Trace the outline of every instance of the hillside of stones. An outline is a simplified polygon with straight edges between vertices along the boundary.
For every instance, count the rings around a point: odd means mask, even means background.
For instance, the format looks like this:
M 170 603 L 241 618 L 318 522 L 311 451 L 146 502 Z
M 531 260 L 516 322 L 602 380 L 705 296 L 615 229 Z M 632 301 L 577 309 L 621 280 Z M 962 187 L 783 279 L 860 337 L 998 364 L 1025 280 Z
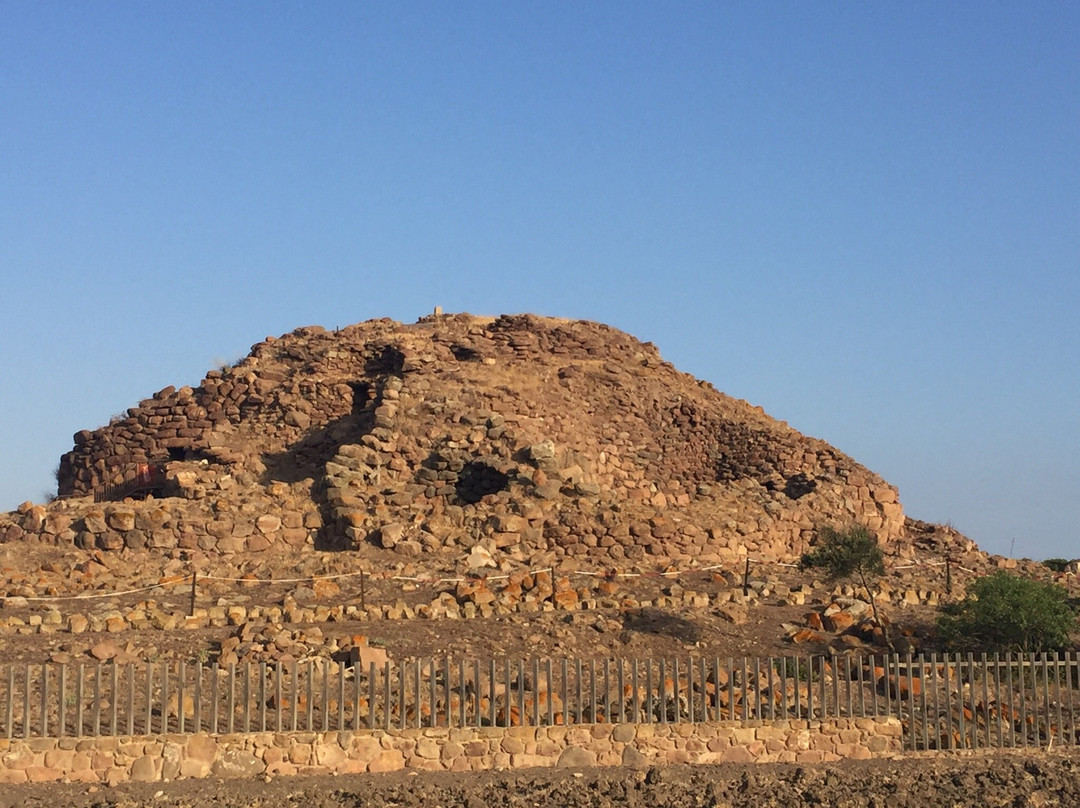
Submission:
M 59 464 L 59 498 L 0 515 L 1 632 L 16 635 L 240 627 L 246 644 L 260 625 L 300 624 L 419 617 L 486 617 L 580 609 L 609 610 L 591 630 L 625 635 L 624 628 L 694 610 L 742 626 L 757 604 L 793 610 L 767 619 L 804 621 L 806 605 L 853 613 L 839 630 L 860 628 L 874 642 L 850 587 L 833 590 L 787 566 L 809 548 L 820 525 L 864 524 L 877 534 L 890 559 L 890 579 L 881 585 L 884 600 L 900 606 L 935 606 L 944 595 L 943 558 L 953 559 L 957 594 L 970 574 L 1015 562 L 990 558 L 954 530 L 905 519 L 895 488 L 836 449 L 671 367 L 653 346 L 605 325 L 531 316 L 432 315 L 410 325 L 380 319 L 333 331 L 309 326 L 259 343 L 237 365 L 210 371 L 197 387 L 165 388 L 99 429 L 79 432 Z M 164 468 L 164 487 L 148 497 L 98 502 L 93 494 L 127 482 L 147 462 Z M 32 601 L 30 597 L 98 594 L 158 585 L 156 589 L 101 601 Z M 614 572 L 690 571 L 712 567 L 692 580 L 615 578 Z M 352 577 L 296 583 L 305 576 L 352 575 L 366 572 L 366 598 Z M 185 604 L 191 572 L 200 574 L 198 610 Z M 800 626 L 776 625 L 762 631 L 793 636 Z M 750 559 L 753 579 L 742 580 Z M 809 619 L 812 632 L 828 627 Z
M 234 367 L 211 371 L 197 388 L 164 389 L 101 429 L 77 433 L 73 450 L 62 457 L 58 474 L 60 497 L 89 494 L 106 484 L 122 481 L 139 462 L 168 460 L 167 498 L 137 507 L 136 520 L 105 517 L 104 508 L 74 508 L 69 522 L 49 510 L 58 540 L 108 550 L 149 546 L 246 554 L 305 547 L 461 557 L 476 548 L 496 560 L 582 558 L 603 566 L 647 558 L 730 562 L 750 554 L 790 560 L 803 552 L 819 524 L 857 522 L 869 526 L 887 546 L 901 543 L 906 526 L 895 488 L 825 442 L 804 436 L 744 402 L 733 399 L 664 363 L 655 347 L 606 326 L 526 316 L 488 318 L 434 315 L 410 326 L 380 319 L 332 332 L 308 327 L 258 344 Z M 20 526 L 27 533 L 40 532 L 37 517 Z

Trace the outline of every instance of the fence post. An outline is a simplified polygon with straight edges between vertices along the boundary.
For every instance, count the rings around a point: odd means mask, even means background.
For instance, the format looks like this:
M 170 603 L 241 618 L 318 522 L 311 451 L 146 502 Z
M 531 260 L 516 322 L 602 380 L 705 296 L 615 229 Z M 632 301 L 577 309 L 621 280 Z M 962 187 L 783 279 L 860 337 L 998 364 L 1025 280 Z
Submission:
M 955 678 L 957 689 L 957 698 L 959 707 L 958 724 L 958 732 L 960 739 L 960 748 L 969 748 L 968 725 L 967 715 L 969 711 L 967 702 L 964 695 L 965 663 L 963 654 L 956 652 L 956 673 Z M 970 670 L 965 675 L 970 681 Z M 971 723 L 975 724 L 975 718 L 973 713 Z M 974 701 L 972 692 L 972 706 Z
M 941 695 L 939 687 L 939 682 L 937 658 L 937 654 L 935 652 L 932 656 L 932 678 L 934 690 L 934 698 L 935 726 L 936 744 L 935 748 L 941 749 L 941 742 L 942 738 L 939 723 L 939 718 L 941 714 Z M 948 710 L 948 698 L 946 694 L 946 714 Z M 942 671 L 943 677 L 947 668 L 943 667 Z
M 192 580 L 191 585 L 189 609 L 189 617 L 194 617 L 196 603 L 197 581 L 197 570 L 193 567 L 191 576 Z
M 744 597 L 748 595 L 749 588 L 750 558 L 746 557 L 742 588 Z
M 831 653 L 830 658 L 830 666 L 832 670 L 833 696 L 833 702 L 834 718 L 839 719 L 841 712 L 838 658 L 835 653 Z
M 625 723 L 626 719 L 626 710 L 625 669 L 625 660 L 621 657 L 618 661 L 617 688 L 618 697 L 619 723 Z
M 517 676 L 516 680 L 517 684 L 517 694 L 518 718 L 519 726 L 523 726 L 527 723 L 526 719 L 524 699 L 524 662 L 520 657 L 516 664 Z
M 1026 748 L 1028 743 L 1027 719 L 1028 721 L 1027 708 L 1026 681 L 1025 663 L 1024 654 L 1021 652 L 1017 654 L 1017 675 L 1019 687 L 1020 717 L 1020 725 L 1021 735 L 1020 746 Z
M 668 724 L 667 705 L 666 680 L 667 676 L 666 671 L 666 657 L 661 657 L 659 664 L 659 693 L 660 715 L 660 723 L 664 724 Z
M 540 679 L 539 658 L 534 655 L 532 667 L 532 685 L 533 699 L 532 722 L 534 726 L 540 726 Z M 608 664 L 605 659 L 605 666 Z
M 383 726 L 384 730 L 389 730 L 391 726 L 391 703 L 392 699 L 391 684 L 391 662 L 388 660 L 384 665 L 384 702 L 385 702 Z
M 1001 679 L 1000 656 L 1000 652 L 995 652 L 993 657 L 994 675 L 995 702 L 997 717 L 997 745 L 1000 749 L 1004 746 L 1003 735 L 1003 720 L 1004 706 L 1002 700 Z
M 146 666 L 145 709 L 145 720 L 144 733 L 148 735 L 152 734 L 152 713 L 153 709 L 152 698 L 153 663 L 147 661 Z M 80 682 L 80 695 L 79 699 L 80 715 L 80 735 L 82 723 L 81 709 L 82 705 L 81 691 L 83 675 L 83 668 L 80 662 L 79 672 Z
M 478 658 L 473 661 L 474 694 L 473 692 L 474 712 L 474 726 L 478 728 L 482 725 L 482 705 L 480 663 Z M 549 659 L 548 676 L 550 685 L 550 661 Z
M 100 737 L 101 715 L 101 682 L 102 666 L 99 661 L 96 666 L 95 674 L 94 695 L 94 714 L 93 733 L 95 737 Z
M 553 704 L 555 692 L 552 675 L 552 661 L 549 657 L 545 659 L 545 671 L 547 687 L 547 701 L 546 720 L 548 726 L 554 726 L 554 704 Z
M 1065 657 L 1066 664 L 1065 671 L 1068 700 L 1069 724 L 1070 731 L 1069 740 L 1070 745 L 1076 746 L 1076 727 L 1074 707 L 1074 693 L 1073 695 L 1074 684 L 1080 684 L 1080 676 L 1079 674 L 1074 681 L 1074 667 L 1077 661 L 1080 661 L 1080 655 L 1073 652 L 1066 652 Z M 1076 672 L 1080 674 L 1080 669 Z
M 561 700 L 560 713 L 563 726 L 567 726 L 570 722 L 570 715 L 568 707 L 568 659 L 564 656 L 561 660 Z
M 369 711 L 368 728 L 374 730 L 376 725 L 377 689 L 377 676 L 376 663 L 372 660 L 369 665 Z
M 912 654 L 909 651 L 906 655 L 906 659 L 908 686 L 908 703 L 910 730 L 911 750 L 917 749 L 916 730 L 916 719 L 914 690 L 915 686 L 915 680 L 913 670 Z M 920 677 L 920 691 L 923 692 L 922 682 Z
M 128 688 L 127 711 L 127 736 L 134 736 L 135 693 L 135 667 L 134 662 L 128 663 Z
M 186 670 L 184 660 L 178 661 L 177 707 L 178 716 L 177 719 L 177 729 L 180 734 L 185 733 L 185 717 L 184 708 L 185 686 Z
M 42 663 L 41 670 L 41 737 L 48 737 L 48 702 L 49 680 L 49 671 L 47 663 Z
M 58 702 L 58 737 L 64 737 L 66 730 L 66 695 L 67 673 L 67 663 L 63 663 L 59 665 Z
M 13 736 L 13 717 L 14 687 L 15 683 L 14 666 L 9 663 L 8 668 L 7 687 L 5 735 L 10 740 Z
M 784 655 L 782 672 L 783 704 L 785 719 L 790 721 L 791 715 L 789 708 L 793 707 L 795 720 L 801 719 L 801 705 L 799 671 L 798 654 L 792 656 L 793 665 L 789 667 L 788 658 Z M 789 701 L 787 680 L 789 675 L 793 675 L 793 704 Z
M 31 676 L 30 672 L 31 668 L 30 663 L 26 663 L 24 674 L 23 715 L 23 734 L 24 738 L 29 738 L 31 733 Z
M 1053 742 L 1050 709 L 1050 697 L 1049 678 L 1048 655 L 1044 650 L 1041 654 L 1041 665 L 1043 672 L 1043 696 L 1044 712 L 1046 727 L 1047 745 Z M 1038 721 L 1036 725 L 1038 728 Z
M 826 670 L 826 656 L 823 654 L 819 657 L 820 661 L 820 715 L 823 720 L 828 718 L 828 704 L 827 693 Z
M 929 749 L 928 721 L 927 704 L 927 673 L 925 657 L 920 657 L 920 686 L 921 694 L 920 705 L 922 720 L 922 732 L 923 750 Z
M 504 716 L 504 726 L 508 728 L 511 724 L 512 698 L 510 682 L 511 678 L 511 665 L 509 657 L 504 658 L 504 698 L 503 700 L 505 713 Z
M 226 705 L 227 709 L 227 719 L 226 724 L 228 733 L 233 734 L 235 727 L 235 691 L 236 663 L 230 663 L 228 670 L 228 689 Z
M 695 723 L 694 685 L 694 661 L 691 655 L 687 662 L 687 689 L 688 715 L 688 720 L 691 724 Z
M 753 717 L 750 709 L 749 692 L 750 688 L 749 677 L 749 663 L 747 657 L 743 655 L 741 668 L 742 680 L 742 715 L 744 720 L 748 720 Z
M 1006 653 L 1005 659 L 1006 669 L 1009 718 L 1009 747 L 1016 747 L 1016 724 L 1015 695 L 1013 684 L 1012 661 L 1012 651 Z
M 985 728 L 986 748 L 991 748 L 992 744 L 991 735 L 989 704 L 988 667 L 987 653 L 982 652 L 980 658 L 980 666 L 982 678 L 983 712 L 983 717 Z
M 459 658 L 457 667 L 458 671 L 458 723 L 460 727 L 464 728 L 468 727 L 468 700 L 466 676 L 466 661 L 464 656 Z
M 162 664 L 163 669 L 162 673 L 161 714 L 161 734 L 167 734 L 168 730 L 168 708 L 167 710 L 168 698 L 169 664 L 167 661 Z M 101 667 L 99 663 L 98 670 L 98 684 L 100 684 Z M 97 711 L 97 718 L 100 718 L 100 702 Z M 95 728 L 95 735 L 99 734 L 97 726 Z
M 438 726 L 437 685 L 437 663 L 433 656 L 429 661 L 429 709 L 430 721 L 429 726 L 434 727 Z
M 763 703 L 761 691 L 760 657 L 755 656 L 753 669 L 754 673 L 754 719 L 763 719 Z
M 1061 663 L 1061 652 L 1055 652 L 1054 657 L 1056 714 L 1058 731 L 1059 735 L 1064 735 L 1061 690 L 1061 678 L 1062 674 Z

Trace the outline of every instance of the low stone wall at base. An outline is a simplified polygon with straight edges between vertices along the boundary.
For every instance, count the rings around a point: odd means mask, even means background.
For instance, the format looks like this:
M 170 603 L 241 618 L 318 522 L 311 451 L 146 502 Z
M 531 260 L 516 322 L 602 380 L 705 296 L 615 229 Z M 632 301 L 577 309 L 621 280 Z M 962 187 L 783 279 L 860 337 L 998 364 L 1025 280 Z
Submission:
M 391 731 L 275 732 L 223 735 L 172 735 L 147 737 L 0 739 L 0 783 L 71 781 L 116 784 L 129 781 L 168 781 L 181 778 L 278 776 L 397 771 L 405 769 L 465 771 L 502 768 L 569 767 L 620 765 L 641 766 L 670 763 L 778 762 L 804 763 L 897 756 L 901 753 L 901 726 L 895 718 L 862 718 L 825 721 L 793 721 L 751 725 L 723 723 L 673 724 L 608 724 L 543 727 L 480 728 L 429 728 Z

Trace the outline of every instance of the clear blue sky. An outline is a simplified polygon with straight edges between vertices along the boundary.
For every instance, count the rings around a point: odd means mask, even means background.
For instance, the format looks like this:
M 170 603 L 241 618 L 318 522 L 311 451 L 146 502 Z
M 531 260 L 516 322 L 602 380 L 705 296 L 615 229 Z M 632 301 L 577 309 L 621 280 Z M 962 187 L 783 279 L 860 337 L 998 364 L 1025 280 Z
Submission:
M 675 365 L 845 451 L 898 486 L 909 516 L 954 524 L 989 550 L 1033 557 L 1080 556 L 1080 10 L 1076 3 L 364 2 L 0 2 L 0 509 L 44 498 L 55 464 L 76 430 L 95 427 L 167 384 L 194 384 L 218 361 L 238 359 L 258 340 L 310 323 L 333 327 L 385 315 L 410 323 L 436 306 L 485 314 L 526 311 L 605 321 L 655 343 Z

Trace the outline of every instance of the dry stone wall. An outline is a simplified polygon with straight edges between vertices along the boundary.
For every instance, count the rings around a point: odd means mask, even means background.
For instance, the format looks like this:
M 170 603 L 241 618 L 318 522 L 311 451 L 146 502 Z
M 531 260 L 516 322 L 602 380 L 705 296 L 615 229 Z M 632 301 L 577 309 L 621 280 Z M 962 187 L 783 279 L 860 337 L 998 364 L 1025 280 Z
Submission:
M 141 516 L 144 527 L 126 525 L 132 519 L 78 505 L 0 519 L 4 537 L 83 542 L 104 549 L 145 544 L 243 552 L 313 544 L 329 549 L 373 548 L 411 556 L 434 553 L 465 555 L 478 547 L 498 562 L 583 558 L 611 566 L 655 558 L 729 561 L 752 557 L 791 559 L 805 551 L 821 523 L 862 523 L 902 554 L 905 519 L 894 487 L 822 441 L 808 438 L 757 409 L 673 369 L 652 346 L 604 325 L 522 315 L 485 318 L 439 315 L 408 326 L 382 319 L 331 332 L 312 326 L 257 344 L 237 366 L 209 372 L 199 386 L 164 389 L 100 430 L 80 432 L 60 463 L 59 494 L 78 498 L 128 478 L 137 463 L 162 462 L 167 470 L 166 499 Z
M 132 781 L 160 781 L 207 777 L 238 778 L 411 770 L 475 771 L 502 768 L 633 766 L 680 763 L 769 762 L 811 763 L 900 756 L 902 727 L 896 718 L 830 720 L 826 722 L 794 721 L 754 725 L 713 724 L 648 724 L 460 729 L 434 728 L 398 731 L 263 733 L 240 735 L 170 735 L 154 737 L 76 738 L 16 740 L 0 739 L 0 784 L 59 781 L 117 784 Z

